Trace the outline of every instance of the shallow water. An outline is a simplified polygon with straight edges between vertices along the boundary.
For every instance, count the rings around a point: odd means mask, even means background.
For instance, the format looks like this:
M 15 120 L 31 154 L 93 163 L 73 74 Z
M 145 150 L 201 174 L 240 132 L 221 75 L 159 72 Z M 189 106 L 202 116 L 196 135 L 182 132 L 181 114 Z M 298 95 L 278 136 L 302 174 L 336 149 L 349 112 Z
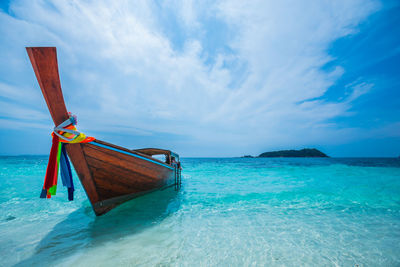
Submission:
M 38 198 L 46 169 L 47 157 L 39 156 L 23 156 L 19 157 L 0 157 L 0 266 L 36 266 L 40 265 L 81 266 L 139 265 L 146 266 L 264 266 L 355 266 L 400 266 L 400 159 L 392 159 L 183 159 L 183 182 L 181 190 L 176 192 L 173 188 L 153 193 L 129 202 L 100 217 L 95 217 L 76 176 L 74 180 L 77 187 L 74 202 L 68 202 L 65 188 L 59 186 L 57 196 L 49 200 Z

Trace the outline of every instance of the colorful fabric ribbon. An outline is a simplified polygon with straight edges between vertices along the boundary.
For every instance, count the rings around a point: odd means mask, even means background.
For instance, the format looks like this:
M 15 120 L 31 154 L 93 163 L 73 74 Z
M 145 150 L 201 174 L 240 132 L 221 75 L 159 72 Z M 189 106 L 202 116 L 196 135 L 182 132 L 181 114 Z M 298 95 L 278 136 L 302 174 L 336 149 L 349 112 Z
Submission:
M 67 113 L 69 114 L 69 118 L 59 125 L 54 128 L 53 134 L 57 135 L 60 139 L 61 142 L 72 143 L 87 143 L 92 141 L 96 139 L 92 137 L 86 137 L 86 135 L 77 131 L 77 129 L 75 125 L 77 124 L 77 118 L 76 116 L 71 114 L 72 113 Z
M 52 195 L 56 195 L 58 175 L 58 172 L 60 168 L 62 182 L 68 189 L 68 198 L 71 202 L 73 199 L 74 186 L 73 184 L 71 166 L 66 152 L 65 145 L 68 143 L 87 143 L 96 139 L 92 137 L 87 137 L 84 134 L 77 131 L 76 126 L 77 121 L 76 117 L 69 113 L 70 117 L 58 126 L 55 127 L 52 136 L 52 144 L 43 187 L 40 198 L 51 198 Z

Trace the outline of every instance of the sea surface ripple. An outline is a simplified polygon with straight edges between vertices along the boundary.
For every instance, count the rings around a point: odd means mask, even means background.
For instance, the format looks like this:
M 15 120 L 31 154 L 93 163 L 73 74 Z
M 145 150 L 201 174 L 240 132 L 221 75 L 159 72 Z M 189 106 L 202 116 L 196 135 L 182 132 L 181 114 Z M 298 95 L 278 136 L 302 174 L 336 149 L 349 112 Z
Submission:
M 400 266 L 400 160 L 387 158 L 325 158 L 313 159 L 297 158 L 183 158 L 183 183 L 180 192 L 172 188 L 143 196 L 124 204 L 101 217 L 95 216 L 76 175 L 74 179 L 77 188 L 74 202 L 68 202 L 66 189 L 59 185 L 57 195 L 49 200 L 39 198 L 47 163 L 47 156 L 28 156 L 8 157 L 2 156 L 0 162 L 0 266 L 184 266 Z

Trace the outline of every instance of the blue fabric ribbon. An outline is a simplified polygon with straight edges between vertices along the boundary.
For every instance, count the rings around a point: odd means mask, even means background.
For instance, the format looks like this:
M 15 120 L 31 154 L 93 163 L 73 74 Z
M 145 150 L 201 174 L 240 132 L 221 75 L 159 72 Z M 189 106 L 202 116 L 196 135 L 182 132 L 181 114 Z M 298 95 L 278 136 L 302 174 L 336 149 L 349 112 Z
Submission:
M 63 185 L 67 187 L 68 189 L 68 197 L 69 201 L 73 201 L 74 186 L 73 184 L 72 173 L 70 164 L 66 151 L 64 142 L 62 145 L 62 149 L 60 159 L 60 163 L 61 177 Z

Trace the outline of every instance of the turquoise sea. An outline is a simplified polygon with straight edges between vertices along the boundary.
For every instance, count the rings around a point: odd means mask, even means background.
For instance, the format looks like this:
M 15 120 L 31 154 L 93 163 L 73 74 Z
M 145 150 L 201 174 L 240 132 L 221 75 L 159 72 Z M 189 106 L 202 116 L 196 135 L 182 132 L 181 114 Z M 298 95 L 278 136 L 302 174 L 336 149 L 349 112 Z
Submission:
M 39 198 L 47 162 L 47 156 L 29 156 L 7 157 L 2 156 L 0 162 L 0 266 L 219 266 L 400 266 L 400 159 L 339 159 L 333 158 L 303 159 L 189 158 L 183 158 L 183 183 L 180 191 L 170 189 L 159 191 L 131 201 L 101 217 L 96 217 L 75 174 L 74 179 L 77 189 L 74 202 L 68 202 L 66 189 L 59 185 L 57 196 L 49 200 Z

